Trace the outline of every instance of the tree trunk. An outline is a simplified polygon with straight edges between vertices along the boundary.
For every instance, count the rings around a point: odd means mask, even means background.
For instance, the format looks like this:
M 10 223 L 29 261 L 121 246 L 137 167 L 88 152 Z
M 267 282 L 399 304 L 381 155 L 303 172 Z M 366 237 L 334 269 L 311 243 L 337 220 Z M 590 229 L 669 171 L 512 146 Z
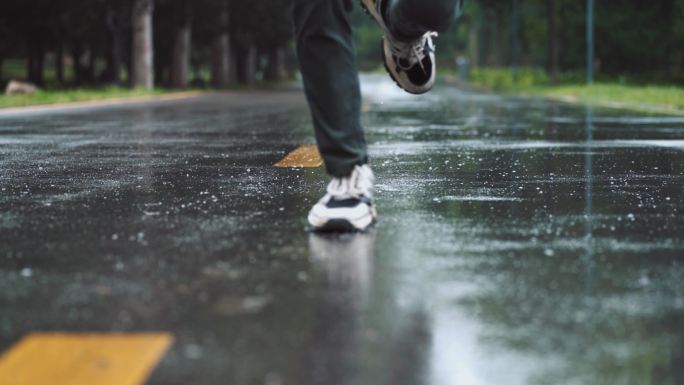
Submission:
M 217 36 L 212 43 L 212 51 L 211 82 L 214 87 L 219 88 L 226 88 L 230 83 L 230 40 L 228 34 L 225 32 Z
M 55 69 L 57 80 L 60 85 L 64 84 L 64 46 L 62 42 L 59 42 L 55 59 Z
M 503 18 L 502 11 L 497 7 L 494 11 L 494 45 L 493 49 L 494 55 L 494 67 L 500 67 L 504 65 L 505 56 L 504 49 L 505 40 L 504 35 L 505 24 L 503 22 Z
M 228 31 L 228 24 L 229 16 L 225 2 L 221 8 L 219 19 L 219 28 L 212 43 L 211 58 L 211 85 L 217 88 L 226 88 L 231 82 L 231 54 L 230 37 Z
M 38 43 L 32 43 L 29 48 L 28 71 L 28 81 L 37 85 L 42 86 L 44 82 L 43 72 L 44 66 L 44 59 L 45 53 L 42 44 Z
M 480 46 L 479 35 L 477 25 L 475 22 L 471 22 L 469 28 L 468 43 L 468 47 L 471 66 L 474 68 L 478 67 L 480 60 Z
M 560 42 L 558 27 L 558 23 L 557 0 L 547 0 L 547 26 L 548 30 L 547 45 L 547 70 L 554 84 L 558 83 L 560 70 Z
M 89 83 L 93 84 L 97 82 L 97 54 L 94 45 L 90 47 L 88 59 L 87 68 L 88 79 Z
M 481 9 L 480 9 L 478 38 L 479 42 L 478 49 L 478 57 L 477 61 L 479 67 L 485 67 L 490 64 L 490 46 L 491 38 L 490 15 L 486 9 L 480 4 Z
M 126 47 L 126 50 L 124 51 L 126 56 L 123 62 L 125 67 L 126 75 L 126 84 L 131 85 L 132 85 L 133 81 L 133 73 L 132 54 L 132 50 L 130 47 Z
M 266 79 L 270 81 L 280 81 L 284 80 L 287 76 L 285 66 L 285 52 L 283 47 L 272 47 L 268 53 L 268 66 L 266 72 Z
M 109 70 L 110 74 L 109 79 L 112 82 L 116 84 L 121 84 L 121 79 L 122 55 L 123 51 L 121 37 L 120 33 L 115 33 L 112 37 L 112 44 L 109 61 Z
M 27 56 L 25 64 L 26 64 L 26 81 L 30 81 L 33 72 L 34 62 L 35 58 L 34 57 L 33 47 L 32 47 L 29 42 L 28 52 L 27 50 Z
M 172 56 L 173 54 L 171 69 L 171 86 L 175 88 L 186 88 L 188 84 L 191 48 L 191 27 L 189 23 L 181 27 L 177 30 Z
M 122 37 L 124 34 L 120 12 L 115 9 L 111 6 L 107 7 L 106 20 L 109 33 L 110 45 L 106 55 L 107 59 L 107 68 L 105 76 L 106 80 L 115 84 L 121 84 L 121 72 L 123 60 L 123 44 Z
M 74 84 L 78 86 L 83 83 L 83 70 L 81 64 L 82 49 L 80 43 L 74 43 L 71 48 L 72 48 L 71 52 L 73 65 L 74 79 Z
M 245 49 L 242 57 L 241 74 L 240 79 L 243 83 L 248 85 L 252 85 L 256 83 L 256 77 L 258 53 L 257 46 L 251 45 L 246 49 Z
M 149 89 L 153 88 L 154 84 L 153 47 L 153 21 L 152 17 L 153 9 L 153 0 L 134 0 L 132 16 L 133 35 L 132 42 L 132 77 L 131 85 L 135 88 L 144 88 Z
M 229 83 L 231 84 L 240 83 L 240 72 L 241 60 L 240 60 L 242 52 L 238 45 L 234 40 L 230 40 L 229 49 Z
M 185 0 L 178 3 L 176 14 L 178 18 L 177 27 L 174 39 L 174 43 L 171 54 L 170 85 L 175 88 L 186 88 L 189 83 L 190 64 L 192 37 L 192 10 L 190 1 Z

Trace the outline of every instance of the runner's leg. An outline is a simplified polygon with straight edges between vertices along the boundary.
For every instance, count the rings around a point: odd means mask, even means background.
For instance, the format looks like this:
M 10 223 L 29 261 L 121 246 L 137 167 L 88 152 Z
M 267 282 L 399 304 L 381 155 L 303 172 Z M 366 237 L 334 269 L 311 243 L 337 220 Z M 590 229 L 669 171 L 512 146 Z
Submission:
M 366 143 L 360 121 L 361 103 L 360 89 L 356 61 L 356 50 L 349 18 L 350 6 L 348 0 L 294 0 L 294 16 L 297 50 L 306 95 L 312 115 L 316 139 L 328 173 L 335 177 L 349 176 L 355 166 L 367 163 Z

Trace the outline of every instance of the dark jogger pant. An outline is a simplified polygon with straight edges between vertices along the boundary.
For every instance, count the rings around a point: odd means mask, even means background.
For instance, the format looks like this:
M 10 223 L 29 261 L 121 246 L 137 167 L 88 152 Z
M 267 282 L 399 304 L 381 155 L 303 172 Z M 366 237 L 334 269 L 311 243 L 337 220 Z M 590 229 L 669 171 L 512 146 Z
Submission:
M 297 51 L 306 95 L 312 115 L 316 139 L 329 174 L 336 177 L 348 176 L 355 166 L 367 163 L 368 159 L 364 134 L 360 121 L 361 99 L 356 60 L 356 51 L 350 22 L 351 0 L 294 0 L 294 17 Z M 464 0 L 389 0 L 386 18 L 392 34 L 400 38 L 413 39 L 428 31 L 443 31 L 447 29 Z

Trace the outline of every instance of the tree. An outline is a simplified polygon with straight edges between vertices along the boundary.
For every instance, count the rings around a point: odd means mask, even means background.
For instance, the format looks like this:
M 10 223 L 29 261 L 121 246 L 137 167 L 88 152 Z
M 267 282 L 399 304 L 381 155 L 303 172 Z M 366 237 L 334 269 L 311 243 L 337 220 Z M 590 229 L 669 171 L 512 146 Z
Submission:
M 125 37 L 127 36 L 131 25 L 130 20 L 126 15 L 130 15 L 131 10 L 128 2 L 120 1 L 106 1 L 105 8 L 105 16 L 108 39 L 108 49 L 106 55 L 107 66 L 102 77 L 104 81 L 116 84 L 121 84 L 121 71 L 127 56 L 125 53 L 127 46 Z
M 13 29 L 11 28 L 10 23 L 8 8 L 8 3 L 2 2 L 0 5 L 0 36 L 4 36 L 0 41 L 0 85 L 3 85 L 3 67 L 5 59 L 9 54 L 11 49 L 11 43 L 14 39 L 14 36 L 12 34 Z
M 153 39 L 153 0 L 134 0 L 132 14 L 132 66 L 131 70 L 132 74 L 132 78 L 131 85 L 135 88 L 139 87 L 149 89 L 154 87 Z
M 557 83 L 559 79 L 560 67 L 560 46 L 558 28 L 557 0 L 547 0 L 547 70 L 551 78 L 553 83 Z
M 507 30 L 504 16 L 508 8 L 508 4 L 497 0 L 479 0 L 480 10 L 480 35 L 479 40 L 480 46 L 478 50 L 480 55 L 476 62 L 482 65 L 502 66 L 507 53 L 505 50 L 507 45 L 505 43 Z
M 266 70 L 262 73 L 266 78 L 270 74 L 278 76 L 285 73 L 284 64 L 281 60 L 285 55 L 281 51 L 292 38 L 292 27 L 288 15 L 288 0 L 253 0 L 249 2 L 241 1 L 230 2 L 231 8 L 231 31 L 234 38 L 238 60 L 237 67 L 239 80 L 244 83 L 250 84 L 254 82 L 258 72 L 261 68 L 262 58 L 268 63 Z
M 28 80 L 38 85 L 43 85 L 44 81 L 44 67 L 46 50 L 50 44 L 55 31 L 55 21 L 52 17 L 56 12 L 57 5 L 47 0 L 30 0 L 21 2 L 15 0 L 8 4 L 10 13 L 12 18 L 12 26 L 17 36 L 21 36 L 22 41 L 24 44 L 26 55 L 26 70 Z M 25 16 L 30 14 L 30 18 Z
M 684 83 L 684 53 L 680 47 L 684 47 L 684 0 L 675 0 L 673 12 L 674 20 L 672 27 L 672 41 L 671 43 L 673 47 L 679 47 L 679 49 L 676 48 L 671 50 L 671 58 L 670 73 L 671 77 L 678 79 L 680 83 Z
M 264 78 L 271 81 L 281 81 L 288 75 L 285 67 L 287 43 L 292 39 L 292 27 L 289 19 L 282 16 L 287 14 L 288 10 L 288 2 L 285 0 L 272 0 L 268 2 L 268 7 L 264 12 L 255 32 L 257 45 L 264 51 L 267 65 L 265 69 Z M 269 26 L 264 29 L 264 25 Z
M 218 9 L 216 14 L 215 27 L 212 35 L 211 62 L 211 84 L 217 88 L 226 88 L 231 82 L 231 63 L 230 52 L 229 15 L 227 0 L 219 0 L 216 5 Z
M 109 38 L 111 33 L 108 29 L 107 22 L 102 22 L 108 18 L 109 7 L 118 2 L 112 2 L 110 6 L 106 0 L 62 0 L 61 6 L 57 10 L 55 19 L 58 25 L 54 38 L 49 47 L 51 51 L 56 51 L 58 56 L 63 56 L 64 52 L 69 52 L 72 59 L 74 77 L 73 81 L 75 85 L 94 84 L 98 81 L 97 63 L 103 53 L 106 57 L 110 45 Z M 55 60 L 59 83 L 64 82 L 64 69 L 61 60 Z
M 170 83 L 171 87 L 180 88 L 186 88 L 189 82 L 190 62 L 192 35 L 192 8 L 190 0 L 176 0 L 173 4 L 176 22 L 176 29 L 174 39 L 174 43 L 172 51 L 170 75 Z

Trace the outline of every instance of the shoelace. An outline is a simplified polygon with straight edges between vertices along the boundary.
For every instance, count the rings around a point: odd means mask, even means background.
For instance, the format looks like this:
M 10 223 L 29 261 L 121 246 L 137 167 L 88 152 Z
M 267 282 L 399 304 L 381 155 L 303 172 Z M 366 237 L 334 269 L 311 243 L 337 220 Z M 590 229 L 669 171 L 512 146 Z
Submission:
M 425 57 L 425 46 L 427 43 L 432 50 L 432 38 L 438 36 L 438 32 L 426 32 L 423 36 L 411 42 L 402 42 L 395 39 L 388 34 L 386 36 L 390 43 L 390 48 L 393 55 L 408 62 L 407 66 L 402 65 L 402 61 L 398 59 L 397 66 L 402 70 L 407 71 L 417 63 L 419 64 L 424 73 L 426 71 L 422 62 Z
M 348 178 L 334 178 L 329 184 L 327 188 L 327 193 L 334 197 L 343 197 L 359 198 L 363 195 L 371 195 L 371 191 L 373 180 L 372 172 L 368 169 L 357 167 Z

